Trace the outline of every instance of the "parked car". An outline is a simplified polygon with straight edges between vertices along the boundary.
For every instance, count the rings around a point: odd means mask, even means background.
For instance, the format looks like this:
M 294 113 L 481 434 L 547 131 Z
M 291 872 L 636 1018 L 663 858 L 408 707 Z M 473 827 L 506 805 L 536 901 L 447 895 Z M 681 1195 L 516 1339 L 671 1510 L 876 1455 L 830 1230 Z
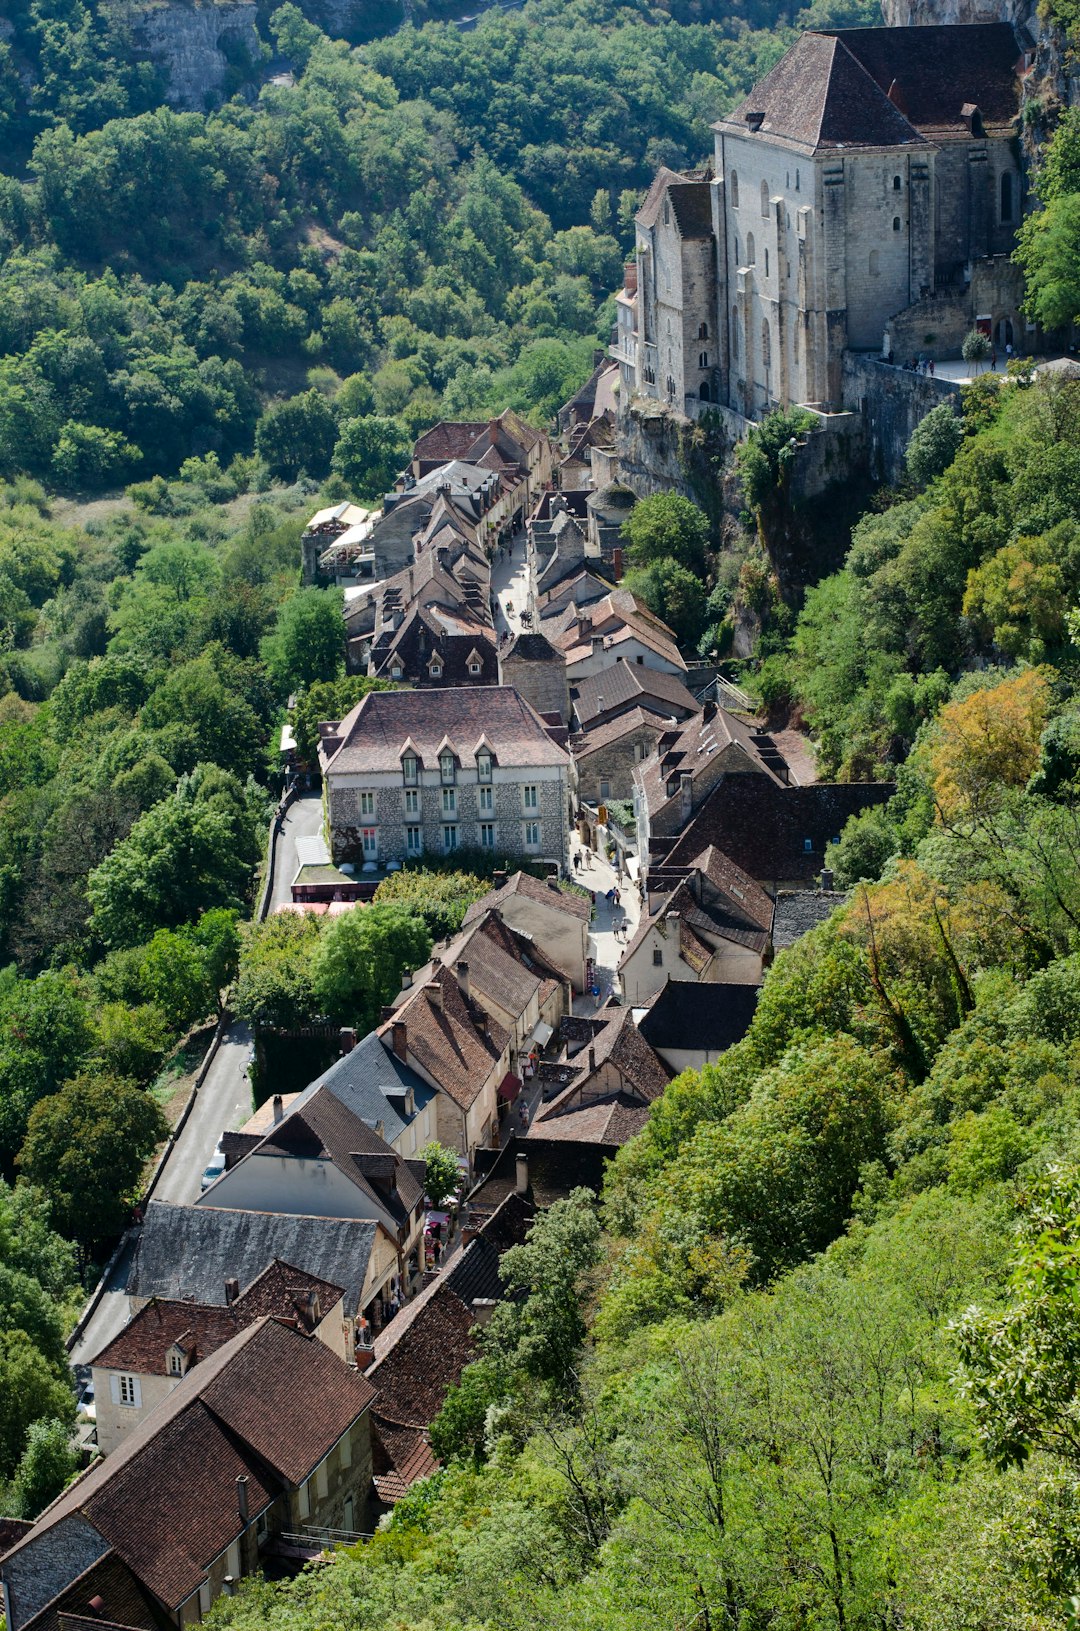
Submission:
M 79 1395 L 78 1412 L 79 1419 L 91 1422 L 96 1421 L 96 1408 L 94 1383 L 92 1378 L 83 1384 Z
M 203 1173 L 201 1183 L 201 1191 L 205 1192 L 223 1173 L 225 1169 L 225 1158 L 224 1153 L 219 1145 L 215 1150 L 208 1165 Z

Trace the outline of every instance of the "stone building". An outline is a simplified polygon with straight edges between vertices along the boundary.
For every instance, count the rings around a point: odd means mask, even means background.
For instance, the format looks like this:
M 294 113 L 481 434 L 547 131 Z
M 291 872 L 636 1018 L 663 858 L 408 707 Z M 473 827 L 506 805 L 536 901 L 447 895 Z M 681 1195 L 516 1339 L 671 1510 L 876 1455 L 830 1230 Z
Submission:
M 918 343 L 915 351 L 953 355 L 964 332 L 978 324 L 1000 344 L 1025 344 L 1019 275 L 1008 262 L 1022 210 L 1022 179 L 1017 142 L 1022 58 L 1010 24 L 806 31 L 737 109 L 715 123 L 714 177 L 661 170 L 637 218 L 637 262 L 620 299 L 615 354 L 623 374 L 624 394 L 654 399 L 691 418 L 714 404 L 752 421 L 774 406 L 800 403 L 828 411 L 844 407 L 843 362 L 845 352 L 887 354 L 890 346 Z
M 521 631 L 507 648 L 499 653 L 498 664 L 499 684 L 513 688 L 542 716 L 557 716 L 562 723 L 568 723 L 570 716 L 570 695 L 565 661 L 561 652 L 557 651 L 542 633 Z
M 331 846 L 336 861 L 358 861 L 375 866 L 419 860 L 426 853 L 449 855 L 458 850 L 481 849 L 512 857 L 549 858 L 565 867 L 567 856 L 570 760 L 538 713 L 509 686 L 442 690 L 379 692 L 368 695 L 339 723 L 321 727 L 320 761 L 326 789 Z

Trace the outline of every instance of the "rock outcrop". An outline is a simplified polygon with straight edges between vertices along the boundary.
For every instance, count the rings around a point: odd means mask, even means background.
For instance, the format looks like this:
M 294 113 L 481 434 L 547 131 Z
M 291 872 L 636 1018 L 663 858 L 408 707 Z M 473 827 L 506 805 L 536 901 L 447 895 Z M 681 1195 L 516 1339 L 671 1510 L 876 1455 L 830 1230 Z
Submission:
M 132 8 L 126 12 L 135 45 L 147 54 L 159 70 L 166 85 L 166 99 L 171 106 L 200 110 L 223 93 L 231 65 L 259 62 L 261 48 L 256 26 L 257 7 L 253 0 L 230 0 L 230 4 L 167 4 Z

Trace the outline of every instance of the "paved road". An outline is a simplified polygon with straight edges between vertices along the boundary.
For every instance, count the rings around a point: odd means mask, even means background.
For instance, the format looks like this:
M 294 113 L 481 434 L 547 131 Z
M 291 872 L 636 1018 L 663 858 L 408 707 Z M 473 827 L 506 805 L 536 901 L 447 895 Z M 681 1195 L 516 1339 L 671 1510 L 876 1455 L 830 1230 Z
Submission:
M 570 832 L 570 855 L 581 852 L 588 864 L 570 874 L 574 881 L 596 892 L 596 907 L 589 937 L 589 951 L 594 960 L 601 990 L 600 1002 L 604 1002 L 613 988 L 617 990 L 617 967 L 626 945 L 636 930 L 641 908 L 636 887 L 626 878 L 619 879 L 614 868 L 605 859 L 581 844 L 575 828 Z M 597 1002 L 588 993 L 574 998 L 574 1013 L 587 1015 L 596 1012 Z M 610 907 L 604 895 L 611 886 L 619 886 L 621 894 L 621 906 Z M 620 939 L 615 934 L 616 926 L 620 932 Z
M 313 836 L 320 831 L 322 820 L 322 803 L 320 793 L 303 794 L 286 812 L 283 829 L 278 842 L 274 878 L 268 909 L 271 914 L 279 905 L 291 900 L 290 887 L 298 866 L 295 843 L 297 837 Z
M 520 613 L 528 607 L 528 567 L 524 532 L 515 535 L 510 556 L 501 558 L 497 557 L 492 567 L 492 589 L 496 607 L 495 623 L 497 636 L 507 632 L 513 637 L 521 631 Z

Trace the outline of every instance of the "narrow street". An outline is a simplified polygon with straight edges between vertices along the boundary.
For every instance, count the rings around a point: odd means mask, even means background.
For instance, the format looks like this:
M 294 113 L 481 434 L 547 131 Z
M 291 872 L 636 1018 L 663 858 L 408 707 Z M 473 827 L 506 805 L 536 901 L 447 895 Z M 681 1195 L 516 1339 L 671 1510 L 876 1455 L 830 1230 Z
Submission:
M 281 905 L 291 900 L 290 887 L 298 865 L 296 846 L 297 838 L 312 837 L 320 831 L 322 820 L 322 801 L 319 792 L 311 792 L 303 795 L 290 806 L 285 816 L 282 830 L 277 843 L 273 885 L 268 906 L 268 916 Z
M 620 880 L 614 868 L 603 858 L 582 845 L 574 828 L 570 831 L 570 856 L 581 853 L 585 863 L 579 871 L 571 868 L 569 876 L 576 882 L 596 893 L 593 923 L 590 927 L 589 946 L 596 970 L 595 983 L 601 987 L 599 1000 L 586 993 L 574 999 L 573 1012 L 582 1015 L 592 1015 L 617 987 L 616 970 L 626 945 L 636 930 L 642 908 L 636 887 L 626 878 Z M 614 887 L 620 889 L 621 901 L 619 906 L 609 905 L 605 892 Z
M 492 595 L 495 605 L 495 628 L 497 638 L 508 632 L 512 639 L 522 630 L 520 615 L 528 606 L 528 561 L 524 531 L 514 535 L 510 555 L 499 558 L 498 554 L 492 564 Z

